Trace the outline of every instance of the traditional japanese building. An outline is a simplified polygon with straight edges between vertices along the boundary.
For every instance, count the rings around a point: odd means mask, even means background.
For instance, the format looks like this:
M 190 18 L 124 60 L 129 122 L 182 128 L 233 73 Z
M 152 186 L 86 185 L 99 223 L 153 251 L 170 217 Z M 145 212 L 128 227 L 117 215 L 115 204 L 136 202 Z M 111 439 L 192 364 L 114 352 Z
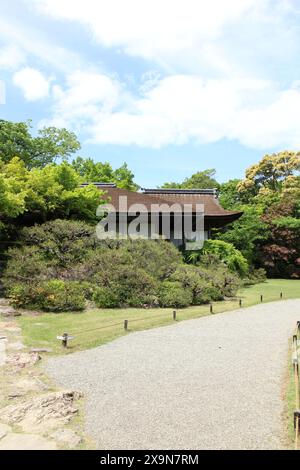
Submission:
M 147 220 L 149 227 L 154 214 L 159 216 L 159 233 L 162 234 L 162 219 L 165 217 L 171 217 L 171 233 L 169 238 L 174 244 L 180 248 L 185 248 L 185 239 L 184 234 L 175 237 L 174 230 L 174 217 L 182 213 L 187 207 L 192 213 L 195 219 L 200 206 L 203 208 L 203 223 L 204 239 L 210 238 L 212 229 L 223 227 L 231 223 L 240 218 L 243 213 L 241 212 L 225 210 L 220 204 L 217 197 L 217 193 L 215 189 L 189 189 L 185 190 L 177 189 L 142 189 L 138 192 L 117 188 L 115 184 L 109 183 L 93 183 L 103 192 L 106 200 L 114 209 L 118 221 L 125 216 L 129 225 L 137 216 L 143 215 L 143 220 Z M 193 230 L 197 224 L 193 223 Z

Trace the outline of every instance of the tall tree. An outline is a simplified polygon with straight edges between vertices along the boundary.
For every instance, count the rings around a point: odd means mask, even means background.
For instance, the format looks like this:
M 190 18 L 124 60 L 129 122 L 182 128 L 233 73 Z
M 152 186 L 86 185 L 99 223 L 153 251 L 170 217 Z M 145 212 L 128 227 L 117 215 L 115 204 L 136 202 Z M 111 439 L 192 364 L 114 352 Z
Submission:
M 46 127 L 38 131 L 36 138 L 31 135 L 31 121 L 17 123 L 3 120 L 0 120 L 0 159 L 7 164 L 12 158 L 17 157 L 24 161 L 27 168 L 32 168 L 36 167 L 41 168 L 50 163 L 54 162 L 58 159 L 67 160 L 73 154 L 81 148 L 80 144 L 75 134 L 65 129 L 60 129 L 53 127 Z
M 265 155 L 258 164 L 251 166 L 246 172 L 246 178 L 240 183 L 238 188 L 240 192 L 245 192 L 256 196 L 261 190 L 266 189 L 273 191 L 281 191 L 283 181 L 287 178 L 299 172 L 300 170 L 300 153 L 298 152 L 285 151 L 275 154 L 269 155 Z
M 80 174 L 85 182 L 110 182 L 114 183 L 119 187 L 124 189 L 133 190 L 138 190 L 138 185 L 134 181 L 134 175 L 129 169 L 127 164 L 125 163 L 120 167 L 114 170 L 111 165 L 107 162 L 94 162 L 91 158 L 87 158 L 77 157 L 72 161 L 72 165 L 79 175 Z
M 222 207 L 228 210 L 239 209 L 242 204 L 247 202 L 247 198 L 244 198 L 242 193 L 238 190 L 238 186 L 242 180 L 237 179 L 233 179 L 219 185 L 218 190 L 219 200 Z
M 299 200 L 295 200 L 287 198 L 283 198 L 280 202 L 272 205 L 266 212 L 262 218 L 268 225 L 268 239 L 258 248 L 258 255 L 261 263 L 271 277 L 287 277 L 300 278 L 300 205 Z
M 8 163 L 0 165 L 0 215 L 3 220 L 18 218 L 18 222 L 23 223 L 25 219 L 33 223 L 44 221 L 55 218 L 74 218 L 92 221 L 96 221 L 96 210 L 102 199 L 102 193 L 96 187 L 91 185 L 84 187 L 80 187 L 80 177 L 71 165 L 65 162 L 58 165 L 48 165 L 43 168 L 35 168 L 31 170 L 27 169 L 23 161 L 16 157 Z
M 161 188 L 192 189 L 211 189 L 218 188 L 219 184 L 215 179 L 216 169 L 206 169 L 208 170 L 201 171 L 194 174 L 190 177 L 185 179 L 182 183 L 174 183 L 176 182 L 164 183 Z

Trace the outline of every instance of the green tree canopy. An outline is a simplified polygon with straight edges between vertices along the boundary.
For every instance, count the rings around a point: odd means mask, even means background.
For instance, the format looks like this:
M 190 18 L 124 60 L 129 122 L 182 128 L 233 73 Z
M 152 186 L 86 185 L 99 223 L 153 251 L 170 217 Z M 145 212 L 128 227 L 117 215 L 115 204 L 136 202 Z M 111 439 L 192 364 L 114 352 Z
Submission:
M 15 157 L 7 164 L 1 162 L 0 167 L 0 213 L 3 218 L 14 218 L 27 215 L 34 221 L 45 221 L 57 217 L 74 218 L 89 220 L 95 220 L 97 207 L 101 200 L 102 193 L 95 186 L 91 185 L 84 187 L 80 187 L 81 180 L 79 176 L 71 165 L 65 162 L 58 165 L 52 164 L 41 168 L 27 169 L 24 161 Z
M 262 211 L 260 207 L 255 205 L 246 205 L 246 204 L 238 208 L 244 212 L 242 217 L 233 223 L 221 230 L 216 230 L 213 237 L 233 245 L 234 245 L 251 264 L 254 261 L 256 256 L 256 245 L 260 242 L 267 239 L 268 231 L 268 225 L 261 219 Z
M 283 181 L 289 177 L 300 171 L 300 153 L 298 152 L 285 151 L 276 154 L 266 155 L 262 158 L 260 162 L 252 166 L 246 170 L 246 178 L 240 183 L 238 188 L 240 192 L 248 192 L 256 195 L 263 189 L 267 189 L 273 191 L 277 191 L 281 190 Z
M 53 127 L 46 127 L 38 131 L 36 138 L 31 135 L 31 121 L 16 123 L 4 120 L 0 120 L 0 158 L 3 162 L 8 163 L 15 157 L 19 157 L 25 164 L 27 168 L 31 168 L 36 167 L 41 168 L 50 163 L 54 162 L 58 159 L 67 159 L 73 154 L 81 148 L 80 144 L 75 134 L 65 129 L 60 129 Z
M 182 183 L 174 183 L 176 182 L 164 183 L 161 188 L 192 189 L 211 189 L 218 188 L 219 184 L 214 177 L 216 173 L 216 169 L 206 169 L 208 170 L 201 171 L 194 174 L 190 177 L 185 179 Z
M 224 183 L 220 184 L 218 188 L 219 198 L 220 203 L 222 207 L 228 210 L 232 210 L 236 208 L 239 209 L 240 207 L 245 201 L 242 193 L 238 191 L 238 185 L 242 181 L 238 179 L 234 179 Z
M 134 183 L 134 175 L 129 169 L 127 164 L 125 163 L 120 167 L 114 170 L 111 165 L 107 162 L 95 162 L 90 158 L 86 158 L 78 157 L 73 160 L 72 165 L 75 170 L 81 175 L 85 182 L 111 182 L 116 184 L 120 188 L 131 190 L 137 190 L 139 186 Z

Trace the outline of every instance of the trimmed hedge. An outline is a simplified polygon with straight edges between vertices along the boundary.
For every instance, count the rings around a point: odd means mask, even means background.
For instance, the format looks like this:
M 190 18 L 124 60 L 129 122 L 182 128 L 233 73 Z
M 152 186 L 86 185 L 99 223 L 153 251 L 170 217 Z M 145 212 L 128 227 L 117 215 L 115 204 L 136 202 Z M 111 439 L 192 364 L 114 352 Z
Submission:
M 78 282 L 67 282 L 55 279 L 35 284 L 37 285 L 19 284 L 12 287 L 10 291 L 10 296 L 11 302 L 15 307 L 30 308 L 37 308 L 45 311 L 58 312 L 84 310 L 86 302 L 83 289 Z
M 42 225 L 24 229 L 20 237 L 25 245 L 9 250 L 10 257 L 3 279 L 4 285 L 13 305 L 23 307 L 55 312 L 84 310 L 86 300 L 93 300 L 96 306 L 104 308 L 157 306 L 178 308 L 206 303 L 235 295 L 240 284 L 238 276 L 234 273 L 214 254 L 203 255 L 206 261 L 195 266 L 185 264 L 180 253 L 171 243 L 161 240 L 153 241 L 149 240 L 119 241 L 115 240 L 99 241 L 95 238 L 93 228 L 82 222 L 56 220 Z

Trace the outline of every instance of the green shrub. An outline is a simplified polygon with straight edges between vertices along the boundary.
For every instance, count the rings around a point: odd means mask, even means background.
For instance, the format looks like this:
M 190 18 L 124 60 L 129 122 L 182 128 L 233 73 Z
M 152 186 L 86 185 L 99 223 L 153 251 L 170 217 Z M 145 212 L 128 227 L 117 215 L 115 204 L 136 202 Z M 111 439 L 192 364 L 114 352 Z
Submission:
M 225 297 L 233 297 L 236 295 L 239 288 L 241 284 L 239 277 L 235 274 L 230 272 L 225 268 L 220 268 L 214 272 L 212 281 L 214 286 L 221 292 L 221 297 L 214 300 L 221 300 Z
M 192 304 L 193 298 L 192 292 L 190 290 L 183 288 L 179 282 L 164 281 L 161 286 L 159 293 L 159 300 L 160 306 L 165 307 L 183 308 L 188 306 Z
M 70 311 L 83 310 L 85 306 L 85 299 L 82 288 L 77 282 L 71 282 L 59 280 L 51 280 L 43 283 L 40 288 L 43 290 L 43 301 L 41 306 L 43 310 L 56 312 L 63 311 Z
M 17 283 L 7 288 L 7 294 L 9 298 L 10 304 L 16 308 L 27 308 L 32 309 L 37 308 L 41 308 L 42 296 L 41 298 L 39 290 L 37 285 L 33 285 Z
M 228 244 L 218 241 L 206 241 L 206 252 L 194 258 L 195 266 L 184 264 L 179 251 L 170 243 L 163 240 L 152 241 L 146 240 L 95 240 L 94 228 L 82 222 L 55 220 L 42 225 L 23 229 L 21 239 L 26 245 L 10 250 L 8 263 L 3 278 L 3 282 L 15 305 L 52 311 L 81 310 L 84 306 L 84 300 L 94 300 L 97 306 L 109 308 L 127 306 L 137 307 L 162 305 L 167 306 L 179 306 L 196 305 L 234 295 L 239 285 L 237 270 L 242 271 L 246 268 L 238 251 Z
M 126 251 L 131 255 L 134 265 L 148 273 L 152 277 L 159 280 L 164 280 L 174 271 L 178 265 L 182 264 L 182 260 L 181 255 L 177 248 L 170 242 L 162 240 L 127 240 L 121 245 L 121 249 Z
M 55 262 L 50 261 L 46 263 L 38 247 L 32 246 L 23 246 L 21 247 L 10 249 L 8 252 L 8 261 L 6 269 L 1 280 L 6 288 L 9 289 L 13 284 L 26 283 L 32 284 L 33 281 L 47 280 L 56 276 L 56 269 Z
M 85 298 L 81 286 L 75 282 L 65 282 L 61 280 L 50 280 L 35 285 L 21 284 L 17 284 L 10 289 L 9 293 L 9 297 L 12 304 L 17 307 L 23 307 L 40 309 L 46 311 L 58 312 L 67 311 L 74 311 L 83 310 L 85 306 Z
M 148 305 L 152 303 L 157 291 L 157 281 L 151 277 L 148 273 L 141 269 L 125 265 L 118 265 L 115 269 L 111 269 L 107 272 L 100 271 L 96 273 L 93 279 L 99 286 L 95 292 L 94 299 L 97 305 L 105 304 L 109 307 L 116 306 L 128 306 L 139 307 L 146 304 Z
M 266 273 L 266 271 L 262 268 L 258 268 L 260 269 L 254 269 L 250 271 L 247 277 L 243 279 L 243 284 L 244 286 L 248 286 L 255 285 L 255 284 L 265 282 L 267 278 Z
M 131 266 L 121 266 L 117 272 L 117 275 L 113 282 L 114 289 L 118 289 L 121 302 L 121 304 L 137 307 L 148 303 L 150 295 L 155 295 L 157 290 L 157 284 L 154 278 L 144 270 L 139 268 L 134 268 Z
M 21 239 L 25 244 L 37 247 L 43 259 L 53 261 L 60 266 L 67 267 L 72 263 L 76 263 L 81 261 L 88 250 L 95 247 L 97 242 L 95 235 L 95 228 L 87 223 L 76 221 L 56 219 L 41 225 L 36 225 L 32 227 L 25 227 L 21 233 Z
M 181 266 L 168 278 L 172 281 L 178 281 L 184 289 L 188 289 L 192 294 L 192 301 L 193 305 L 198 305 L 222 298 L 222 293 L 220 289 L 216 286 L 214 286 L 212 281 L 207 278 L 199 267 L 191 266 Z
M 237 273 L 241 276 L 245 276 L 248 272 L 249 268 L 248 263 L 246 259 L 239 250 L 238 250 L 230 243 L 225 242 L 221 240 L 206 240 L 202 252 L 204 255 L 210 254 L 214 255 L 220 259 L 220 261 L 224 262 L 228 268 L 232 272 Z
M 118 295 L 115 291 L 110 288 L 106 287 L 97 287 L 94 292 L 93 299 L 97 307 L 102 308 L 115 308 L 120 306 L 120 300 Z

